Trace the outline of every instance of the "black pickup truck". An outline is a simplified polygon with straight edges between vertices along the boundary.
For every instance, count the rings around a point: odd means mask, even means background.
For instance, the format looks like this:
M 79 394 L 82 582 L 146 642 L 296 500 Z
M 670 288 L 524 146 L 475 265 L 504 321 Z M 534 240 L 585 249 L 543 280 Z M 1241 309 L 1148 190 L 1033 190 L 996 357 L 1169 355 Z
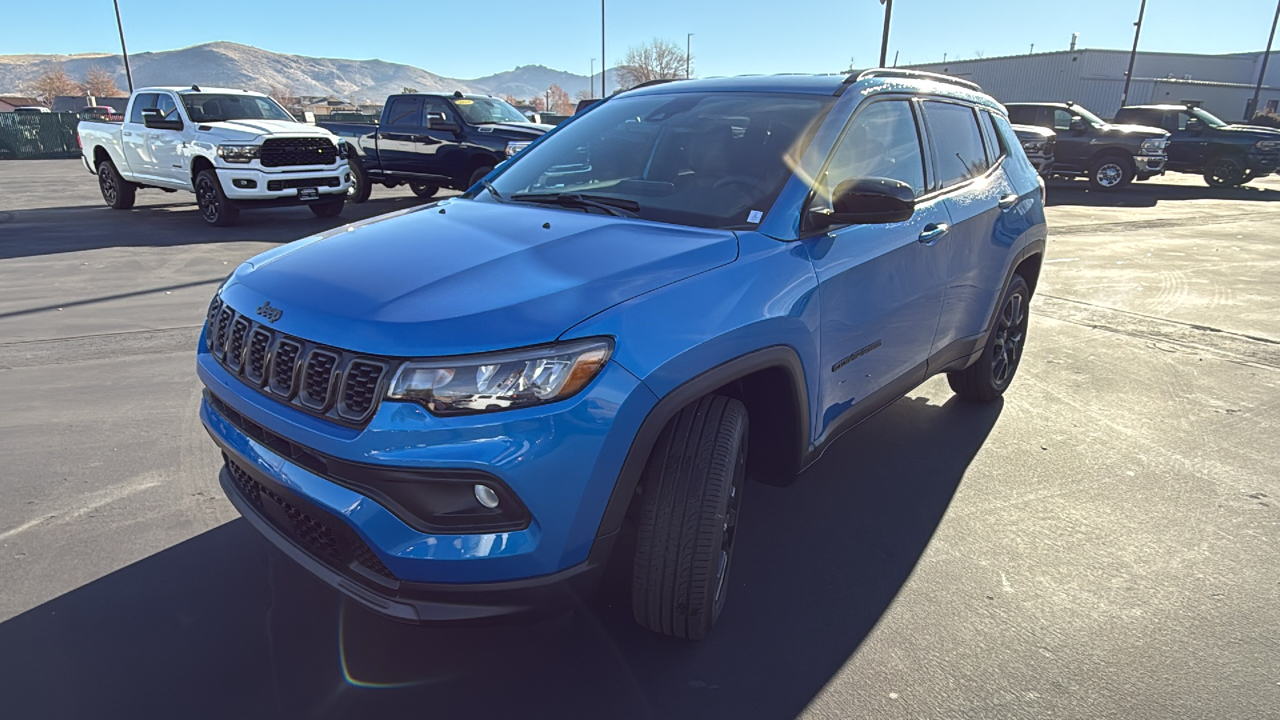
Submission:
M 1177 172 L 1200 174 L 1211 187 L 1234 187 L 1277 171 L 1280 166 L 1280 130 L 1255 126 L 1228 124 L 1201 108 L 1182 105 L 1148 105 L 1123 107 L 1116 114 L 1116 122 L 1138 123 L 1162 128 L 1170 133 L 1168 169 Z
M 317 124 L 345 140 L 352 179 L 349 201 L 359 203 L 368 199 L 373 183 L 394 187 L 406 182 L 419 197 L 431 197 L 442 187 L 463 190 L 476 183 L 497 165 L 550 130 L 551 126 L 529 123 L 520 112 L 505 102 L 492 97 L 456 92 L 452 94 L 399 94 L 388 97 L 379 123 L 373 125 L 323 122 Z
M 1159 128 L 1107 123 L 1077 103 L 1007 103 L 1010 121 L 1017 124 L 1043 127 L 1056 131 L 1055 158 L 1052 174 L 1071 177 L 1084 175 L 1096 189 L 1114 190 L 1125 186 L 1133 180 L 1145 180 L 1164 172 L 1167 159 L 1165 147 L 1170 134 Z

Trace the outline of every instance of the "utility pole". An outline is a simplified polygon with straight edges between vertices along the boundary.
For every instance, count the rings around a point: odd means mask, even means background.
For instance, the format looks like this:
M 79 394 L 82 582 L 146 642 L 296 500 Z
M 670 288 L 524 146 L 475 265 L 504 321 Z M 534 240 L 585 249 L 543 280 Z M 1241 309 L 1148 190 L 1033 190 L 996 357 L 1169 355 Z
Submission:
M 590 87 L 590 91 L 589 93 L 590 97 L 595 97 L 594 92 L 594 57 L 591 60 L 591 71 L 589 77 Z
M 1267 45 L 1263 58 L 1252 102 L 1252 114 L 1255 115 L 1259 112 L 1260 92 L 1265 79 L 1265 75 L 1277 27 L 1277 23 L 1280 23 L 1280 0 L 1278 0 L 1276 13 Z M 1247 122 L 1252 120 L 1252 115 L 1244 120 Z
M 602 73 L 601 96 L 602 99 L 607 97 L 606 83 L 607 77 L 607 56 L 605 48 L 605 0 L 601 0 L 601 37 L 602 59 Z
M 1134 41 L 1125 78 L 1125 82 L 1122 95 L 1121 107 L 1127 105 L 1127 100 L 1135 62 L 1143 18 L 1145 13 L 1146 0 L 1142 0 L 1138 19 L 1135 25 L 1135 34 Z
M 691 53 L 691 38 L 694 33 L 687 33 L 686 56 L 686 79 L 690 79 Z
M 113 0 L 116 15 L 122 50 L 122 54 L 126 75 L 130 95 L 133 91 L 133 85 L 123 30 L 119 7 L 118 0 Z
M 880 0 L 885 6 L 884 23 L 882 41 L 882 45 L 880 55 L 879 67 L 885 67 L 887 58 L 887 47 L 889 35 L 893 0 Z

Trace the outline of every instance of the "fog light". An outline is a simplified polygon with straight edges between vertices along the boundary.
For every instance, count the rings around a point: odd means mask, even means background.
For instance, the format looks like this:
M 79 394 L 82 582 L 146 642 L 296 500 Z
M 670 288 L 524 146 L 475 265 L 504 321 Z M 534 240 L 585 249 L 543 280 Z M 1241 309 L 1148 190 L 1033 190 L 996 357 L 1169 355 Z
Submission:
M 475 495 L 478 502 L 483 506 L 490 509 L 496 508 L 499 504 L 499 499 L 496 493 L 489 486 L 481 484 L 477 484 L 474 488 Z
M 238 188 L 245 189 L 252 189 L 257 187 L 257 184 L 255 180 L 247 179 L 233 179 L 233 185 Z

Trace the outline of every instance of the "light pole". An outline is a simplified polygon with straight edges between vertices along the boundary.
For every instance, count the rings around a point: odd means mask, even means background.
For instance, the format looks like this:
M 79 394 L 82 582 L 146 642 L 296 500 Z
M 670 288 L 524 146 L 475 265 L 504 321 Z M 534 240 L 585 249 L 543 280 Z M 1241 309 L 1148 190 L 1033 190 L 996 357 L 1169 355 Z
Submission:
M 879 67 L 886 67 L 887 47 L 889 36 L 892 7 L 893 0 L 880 0 L 885 6 L 884 23 L 882 41 L 882 45 L 880 55 Z
M 605 0 L 601 0 L 601 37 L 602 59 L 602 73 L 601 96 L 602 99 L 607 97 L 606 83 L 607 79 L 607 56 L 605 46 Z
M 1127 106 L 1127 100 L 1134 67 L 1136 59 L 1136 54 L 1145 10 L 1146 0 L 1142 0 L 1138 19 L 1135 25 L 1135 34 L 1134 41 L 1125 78 L 1125 82 L 1122 94 L 1122 98 L 1121 107 Z
M 113 0 L 116 15 L 122 50 L 122 54 L 126 75 L 130 95 L 133 91 L 133 87 L 130 68 L 128 59 L 119 7 L 118 0 Z
M 690 55 L 691 43 L 691 38 L 694 33 L 687 33 L 686 52 L 686 79 L 690 79 L 691 53 Z
M 1252 114 L 1256 115 L 1259 111 L 1260 92 L 1263 84 L 1268 63 L 1277 27 L 1277 23 L 1280 22 L 1280 0 L 1278 0 L 1276 13 L 1267 45 L 1263 58 L 1252 102 Z M 1244 120 L 1248 122 L 1252 119 L 1252 115 Z

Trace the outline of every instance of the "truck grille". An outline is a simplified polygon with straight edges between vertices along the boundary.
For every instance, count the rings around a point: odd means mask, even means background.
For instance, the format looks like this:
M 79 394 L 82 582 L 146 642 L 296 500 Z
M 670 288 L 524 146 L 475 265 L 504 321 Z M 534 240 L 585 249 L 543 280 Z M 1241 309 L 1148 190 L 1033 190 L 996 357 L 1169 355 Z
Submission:
M 301 166 L 310 165 L 331 165 L 336 163 L 338 158 L 338 150 L 334 143 L 325 138 L 271 138 L 264 141 L 260 150 L 260 162 L 265 167 Z
M 363 540 L 343 522 L 286 489 L 273 483 L 257 479 L 224 453 L 224 459 L 237 491 L 274 527 L 299 545 L 312 556 L 344 574 L 351 575 L 351 567 L 353 563 L 395 583 L 397 578 Z
M 361 428 L 368 422 L 384 390 L 396 360 L 362 355 L 313 343 L 275 331 L 266 325 L 255 323 L 215 297 L 207 313 L 206 340 L 209 350 L 222 366 L 250 387 L 309 414 L 351 427 Z

